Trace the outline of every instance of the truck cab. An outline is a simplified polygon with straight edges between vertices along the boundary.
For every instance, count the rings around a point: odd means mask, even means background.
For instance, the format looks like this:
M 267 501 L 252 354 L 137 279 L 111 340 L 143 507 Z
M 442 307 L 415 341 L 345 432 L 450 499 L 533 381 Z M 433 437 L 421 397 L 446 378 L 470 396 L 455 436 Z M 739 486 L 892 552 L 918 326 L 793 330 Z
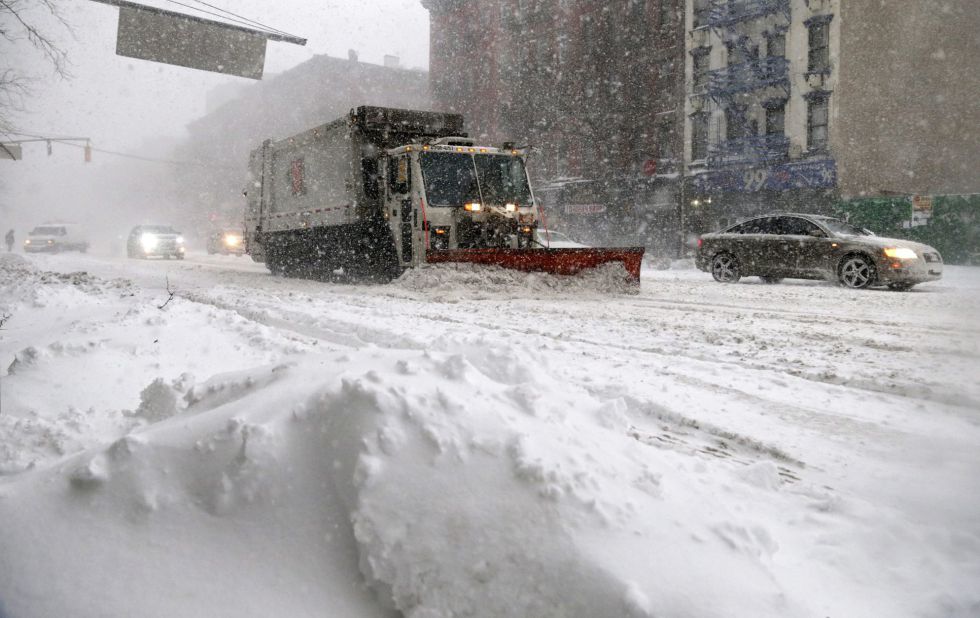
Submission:
M 459 249 L 531 248 L 534 243 L 538 215 L 525 166 L 526 152 L 520 149 L 479 146 L 471 139 L 462 137 L 446 137 L 431 141 L 401 146 L 387 151 L 383 165 L 385 217 L 389 222 L 402 269 L 426 262 L 426 253 Z

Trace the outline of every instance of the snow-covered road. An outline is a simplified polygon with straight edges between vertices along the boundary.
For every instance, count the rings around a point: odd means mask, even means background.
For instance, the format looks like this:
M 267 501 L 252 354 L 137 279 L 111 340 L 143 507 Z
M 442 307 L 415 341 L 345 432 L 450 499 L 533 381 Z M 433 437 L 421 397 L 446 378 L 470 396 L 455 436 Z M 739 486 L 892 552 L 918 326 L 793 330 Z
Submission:
M 0 367 L 11 367 L 0 392 L 0 522 L 0 596 L 13 616 L 96 615 L 378 615 L 386 604 L 408 615 L 965 616 L 980 614 L 980 495 L 974 490 L 980 465 L 980 268 L 948 267 L 945 280 L 904 293 L 848 290 L 816 282 L 718 284 L 694 269 L 645 270 L 639 295 L 607 290 L 601 277 L 575 280 L 464 268 L 427 268 L 387 286 L 348 286 L 276 278 L 246 258 L 191 255 L 183 263 L 58 254 L 0 262 L 0 309 L 11 315 L 0 340 Z M 221 440 L 237 445 L 248 466 L 211 473 L 186 462 L 187 452 L 222 452 Z M 311 444 L 283 427 L 307 416 L 328 441 Z M 138 474 L 111 453 L 153 447 Z M 128 553 L 129 542 L 153 549 L 146 561 Z M 331 465 L 311 471 L 317 448 Z M 124 505 L 126 493 L 139 494 L 135 511 Z M 154 466 L 181 480 L 156 478 Z

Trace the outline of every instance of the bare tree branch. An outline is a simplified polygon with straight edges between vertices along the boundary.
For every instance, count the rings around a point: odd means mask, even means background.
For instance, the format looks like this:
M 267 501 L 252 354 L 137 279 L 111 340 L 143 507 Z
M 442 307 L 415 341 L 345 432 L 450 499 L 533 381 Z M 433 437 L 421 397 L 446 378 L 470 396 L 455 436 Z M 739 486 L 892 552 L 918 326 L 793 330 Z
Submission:
M 0 21 L 0 35 L 12 42 L 18 40 L 20 35 L 26 35 L 27 40 L 46 57 L 52 66 L 56 74 L 63 78 L 69 77 L 67 52 L 36 26 L 28 22 L 24 16 L 24 8 L 22 0 L 0 0 L 0 16 L 8 15 L 13 18 L 15 25 L 19 24 L 19 28 L 12 28 L 6 27 Z M 59 23 L 73 35 L 73 30 L 62 14 L 58 6 L 54 0 L 35 0 L 57 19 Z
M 168 293 L 168 297 L 166 301 L 162 305 L 158 306 L 158 309 L 162 310 L 175 298 L 176 290 L 171 289 L 168 276 L 166 279 L 166 289 Z
M 62 79 L 69 79 L 71 75 L 69 68 L 70 64 L 66 49 L 56 43 L 54 39 L 28 16 L 28 9 L 38 7 L 45 9 L 70 35 L 74 37 L 74 31 L 61 12 L 60 0 L 0 0 L 0 37 L 13 44 L 25 40 L 42 54 L 57 76 Z M 23 101 L 30 93 L 30 84 L 33 77 L 24 73 L 17 67 L 0 67 L 0 132 L 8 132 L 12 130 L 10 118 L 11 112 L 23 110 Z

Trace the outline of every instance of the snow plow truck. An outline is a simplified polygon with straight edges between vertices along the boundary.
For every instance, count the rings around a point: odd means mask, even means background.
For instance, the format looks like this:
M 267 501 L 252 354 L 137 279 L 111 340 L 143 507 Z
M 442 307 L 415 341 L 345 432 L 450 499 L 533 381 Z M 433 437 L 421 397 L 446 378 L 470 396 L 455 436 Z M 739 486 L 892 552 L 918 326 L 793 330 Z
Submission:
M 567 275 L 609 263 L 622 263 L 625 279 L 638 285 L 643 248 L 597 248 L 549 249 L 538 237 L 540 209 L 533 196 L 526 169 L 527 150 L 507 143 L 496 146 L 481 145 L 464 134 L 462 115 L 435 112 L 361 106 L 345 117 L 279 141 L 267 140 L 251 154 L 245 218 L 246 250 L 256 262 L 264 262 L 273 274 L 300 277 L 388 282 L 407 269 L 428 263 L 464 262 Z

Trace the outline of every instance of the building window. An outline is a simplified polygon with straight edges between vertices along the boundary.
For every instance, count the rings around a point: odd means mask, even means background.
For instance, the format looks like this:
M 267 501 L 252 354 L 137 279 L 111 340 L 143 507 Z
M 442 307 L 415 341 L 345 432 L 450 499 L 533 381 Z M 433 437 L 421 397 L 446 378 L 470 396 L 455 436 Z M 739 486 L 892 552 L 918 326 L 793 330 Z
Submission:
M 661 160 L 671 160 L 674 158 L 673 145 L 673 122 L 669 119 L 663 119 L 658 122 L 656 140 L 657 158 Z
M 730 141 L 739 139 L 746 136 L 746 107 L 742 105 L 740 106 L 732 106 L 725 110 L 726 122 L 726 138 Z
M 768 37 L 767 46 L 767 57 L 785 57 L 786 53 L 786 40 L 785 33 L 774 33 Z
M 692 55 L 692 81 L 695 92 L 703 89 L 707 82 L 710 58 L 708 49 L 703 48 L 695 51 Z
M 781 104 L 773 105 L 766 109 L 766 135 L 781 136 L 785 134 L 785 103 Z
M 709 117 L 708 113 L 698 113 L 691 116 L 692 135 L 691 140 L 691 153 L 692 161 L 703 160 L 707 157 L 708 143 Z
M 557 61 L 559 66 L 564 66 L 568 59 L 569 37 L 565 34 L 559 34 L 557 38 L 557 43 L 556 47 L 557 53 Z
M 630 0 L 629 5 L 629 12 L 631 20 L 635 22 L 645 22 L 647 0 Z
M 829 71 L 830 67 L 829 44 L 829 23 L 825 21 L 817 23 L 812 23 L 808 26 L 809 40 L 808 67 L 808 72 L 824 72 Z
M 826 150 L 828 142 L 829 99 L 825 96 L 813 97 L 809 100 L 808 115 L 808 146 L 809 150 L 814 151 Z
M 674 0 L 660 0 L 658 14 L 658 23 L 662 28 L 670 25 L 674 10 Z
M 707 25 L 708 17 L 710 10 L 710 0 L 693 0 L 693 28 L 698 28 Z

